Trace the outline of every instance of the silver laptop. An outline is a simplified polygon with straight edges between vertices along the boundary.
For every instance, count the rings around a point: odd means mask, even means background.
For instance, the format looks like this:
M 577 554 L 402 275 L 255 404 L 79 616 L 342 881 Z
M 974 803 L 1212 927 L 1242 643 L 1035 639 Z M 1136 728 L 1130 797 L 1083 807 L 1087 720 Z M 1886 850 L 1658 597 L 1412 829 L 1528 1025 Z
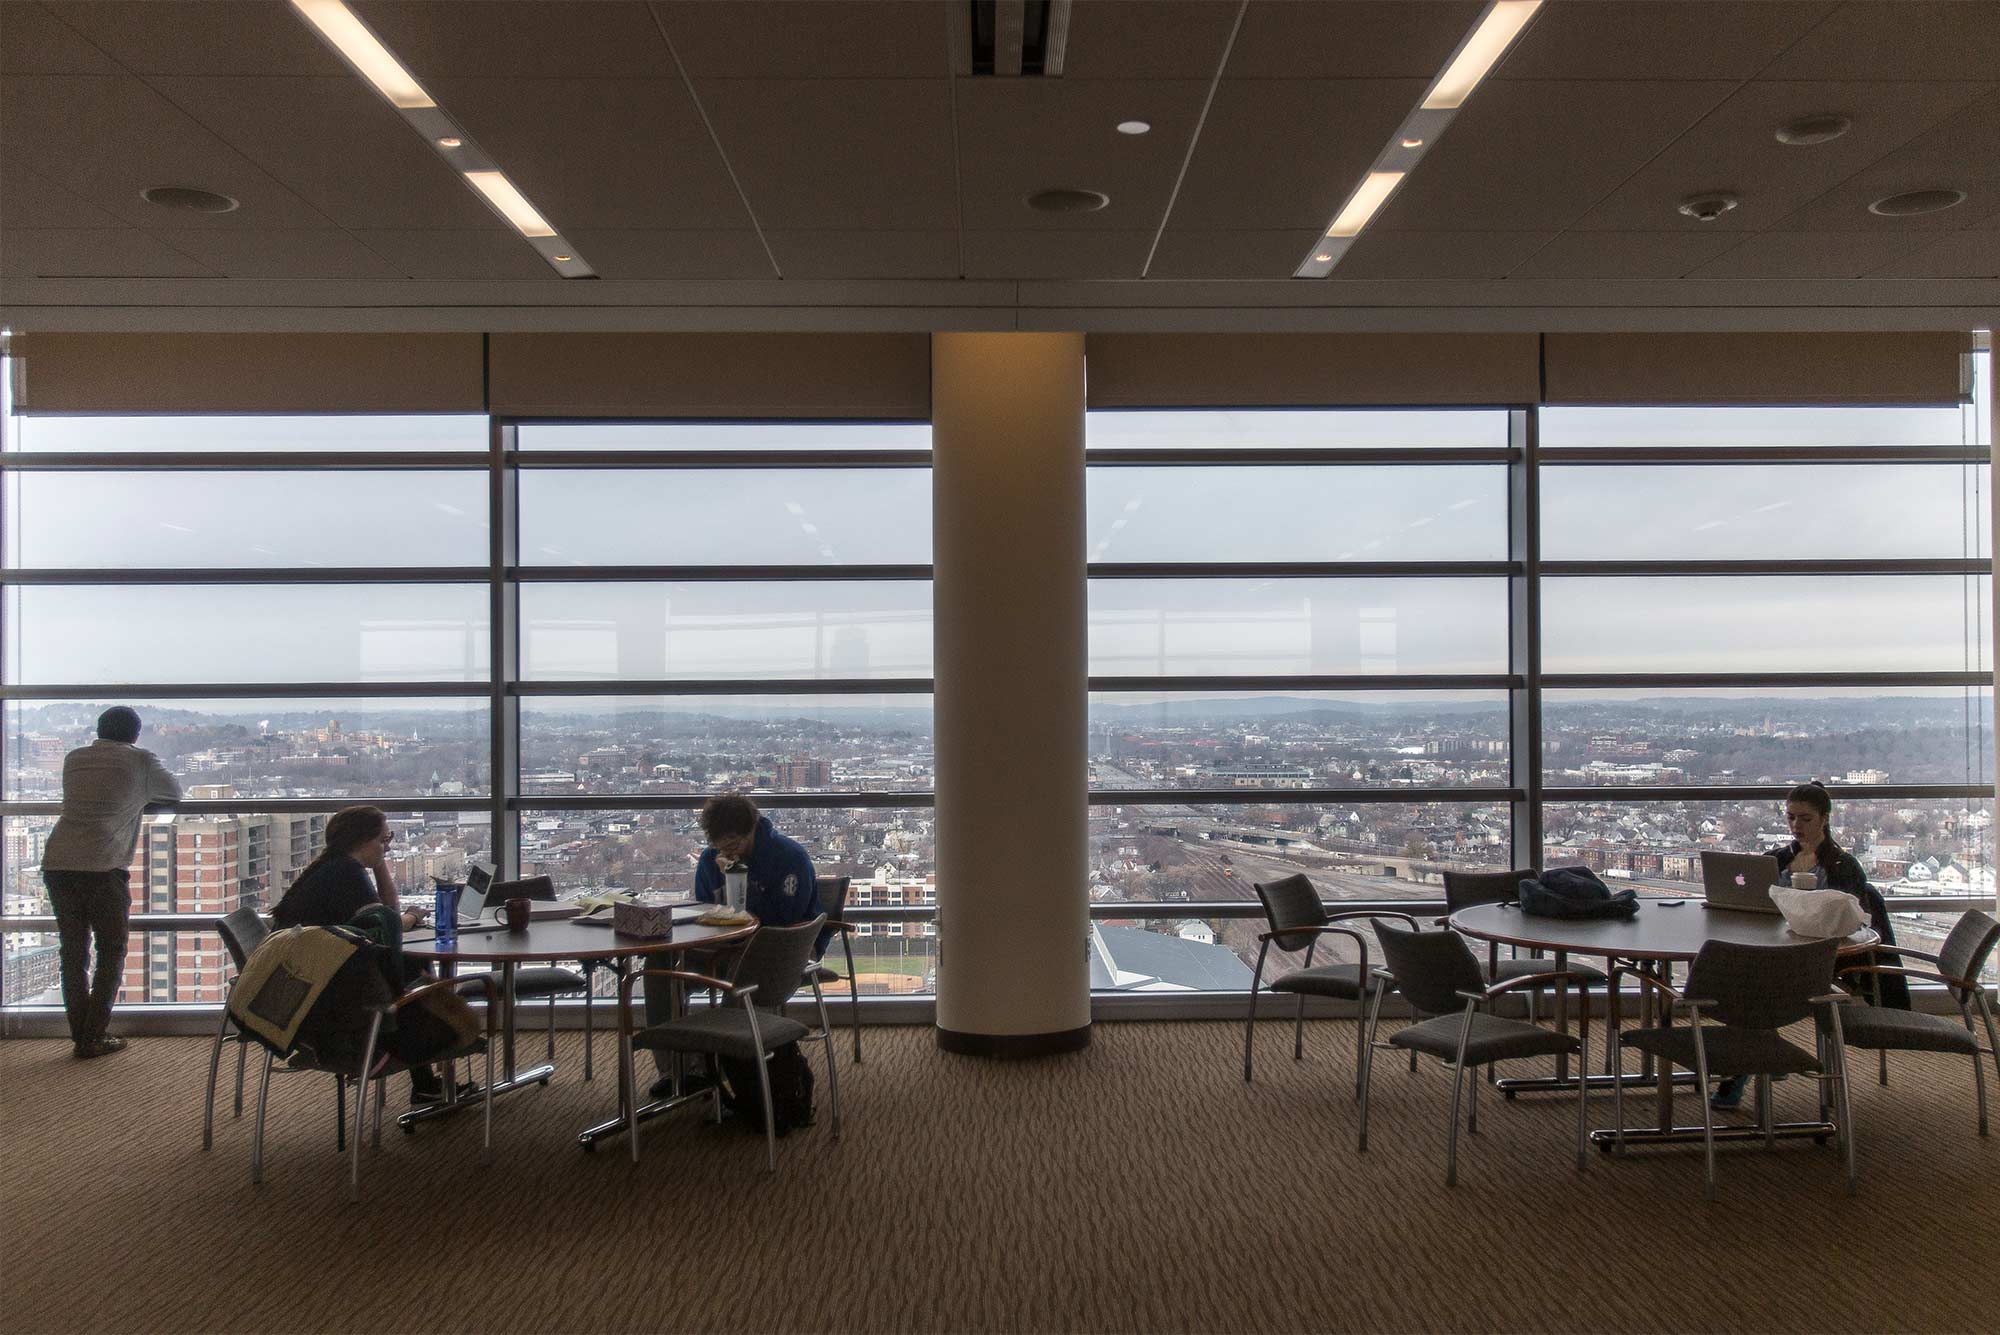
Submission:
M 480 864 L 472 864 L 468 870 L 465 885 L 458 899 L 456 920 L 460 926 L 477 926 L 481 921 L 493 880 L 493 870 Z
M 1707 908 L 1773 914 L 1780 912 L 1770 898 L 1770 890 L 1779 878 L 1778 860 L 1767 854 L 1750 854 L 1703 851 L 1700 855 Z

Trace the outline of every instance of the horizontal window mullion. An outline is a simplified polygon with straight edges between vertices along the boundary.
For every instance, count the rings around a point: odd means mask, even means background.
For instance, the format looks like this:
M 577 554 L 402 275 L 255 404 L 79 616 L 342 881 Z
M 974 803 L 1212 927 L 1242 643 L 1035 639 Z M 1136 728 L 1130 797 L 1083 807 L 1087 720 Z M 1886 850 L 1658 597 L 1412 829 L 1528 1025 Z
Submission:
M 1485 788 L 1466 786 L 1409 788 L 1350 788 L 1106 789 L 1092 788 L 1087 798 L 1090 806 L 1236 805 L 1277 806 L 1344 805 L 1405 805 L 1430 802 L 1476 804 L 1501 804 L 1524 799 L 1525 789 L 1497 786 Z
M 1718 576 L 1826 576 L 1981 575 L 1992 573 L 1992 560 L 1977 558 L 1886 558 L 1874 559 L 1791 560 L 1787 559 L 1709 560 L 1680 559 L 1588 561 L 1580 560 L 1543 561 L 1539 568 L 1543 577 Z
M 221 799 L 186 799 L 156 809 L 155 814 L 194 815 L 242 815 L 333 812 L 352 805 L 374 805 L 392 813 L 413 812 L 486 812 L 493 806 L 491 797 L 462 797 L 444 798 L 413 795 L 398 796 L 373 793 L 358 793 L 335 797 L 276 798 L 236 797 Z M 0 800 L 0 816 L 59 815 L 63 804 L 59 801 Z
M 55 585 L 242 584 L 246 585 L 339 584 L 487 583 L 491 577 L 491 567 L 379 567 L 240 567 L 0 569 L 0 584 Z
M 1715 673 L 1551 673 L 1541 676 L 1542 690 L 1721 688 L 1782 688 L 1959 687 L 1990 688 L 1994 682 L 1991 671 L 1933 671 L 1929 672 Z
M 129 451 L 37 453 L 0 452 L 0 471 L 316 471 L 325 470 L 356 471 L 436 471 L 445 470 L 484 471 L 491 467 L 490 450 L 383 453 L 377 452 L 283 451 L 225 452 L 157 452 Z
M 526 583 L 576 582 L 794 582 L 914 581 L 932 579 L 932 567 L 927 564 L 876 565 L 586 566 L 511 566 L 506 573 L 508 579 Z
M 1541 793 L 1545 803 L 1582 802 L 1637 803 L 1748 800 L 1777 800 L 1792 787 L 1787 783 L 1774 784 L 1702 786 L 1686 785 L 1664 786 L 1634 785 L 1605 787 L 1545 786 Z M 1993 792 L 1991 784 L 1893 784 L 1871 785 L 1827 783 L 1824 788 L 1835 800 L 1864 800 L 1977 799 L 1990 802 Z
M 1537 451 L 1537 462 L 1544 466 L 1582 465 L 1587 466 L 1642 464 L 1688 465 L 1797 463 L 1802 465 L 1875 462 L 1896 463 L 1982 464 L 1989 461 L 1988 449 L 1974 445 L 1805 445 L 1793 446 L 1694 446 L 1686 447 L 1544 446 Z
M 1265 919 L 1267 915 L 1260 902 L 1253 898 L 1240 901 L 1167 902 L 1159 901 L 1117 901 L 1093 903 L 1088 908 L 1092 920 L 1118 919 L 1177 919 L 1186 918 Z M 1441 897 L 1405 899 L 1323 900 L 1322 907 L 1332 913 L 1372 911 L 1419 916 L 1429 913 L 1444 914 L 1447 904 Z
M 1086 572 L 1090 579 L 1209 579 L 1505 577 L 1521 574 L 1523 567 L 1516 561 L 1314 562 L 1278 562 L 1090 563 Z
M 1320 466 L 1365 465 L 1511 464 L 1521 458 L 1522 452 L 1514 446 L 1489 447 L 1325 448 L 1288 449 L 1280 447 L 1247 449 L 1166 447 L 1125 449 L 1112 447 L 1086 448 L 1085 463 L 1092 467 L 1149 466 L 1316 465 Z
M 1415 692 L 1439 690 L 1505 690 L 1522 688 L 1525 679 L 1518 674 L 1494 673 L 1489 674 L 1311 675 L 1196 676 L 1090 676 L 1086 688 L 1092 692 L 1159 693 L 1198 691 L 1354 691 Z
M 745 679 L 569 679 L 508 682 L 504 693 L 519 697 L 631 697 L 745 695 L 859 695 L 930 694 L 936 689 L 932 678 L 817 678 L 794 677 Z
M 679 810 L 698 811 L 713 795 L 707 792 L 672 794 L 523 795 L 504 799 L 505 810 L 520 813 L 540 811 L 598 811 L 613 813 L 641 810 Z M 808 792 L 777 793 L 757 792 L 754 799 L 761 809 L 928 809 L 935 806 L 935 790 L 899 791 L 867 790 L 842 793 Z
M 705 469 L 928 469 L 932 464 L 931 451 L 705 451 L 586 450 L 568 451 L 516 449 L 505 452 L 506 465 L 527 469 L 613 469 L 682 470 Z
M 110 696 L 147 700 L 190 699 L 296 699 L 451 698 L 485 701 L 492 696 L 492 687 L 486 682 L 443 681 L 439 682 L 374 682 L 241 684 L 199 683 L 150 684 L 138 683 L 62 684 L 0 684 L 0 700 L 94 700 Z

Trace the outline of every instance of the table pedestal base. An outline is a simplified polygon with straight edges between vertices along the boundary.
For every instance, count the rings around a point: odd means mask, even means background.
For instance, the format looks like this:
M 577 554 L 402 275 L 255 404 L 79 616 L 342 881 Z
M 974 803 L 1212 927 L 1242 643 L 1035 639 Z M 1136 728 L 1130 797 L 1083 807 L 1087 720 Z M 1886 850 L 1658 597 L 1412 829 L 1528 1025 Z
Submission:
M 712 1094 L 709 1086 L 643 1104 L 636 1112 L 638 1122 L 645 1122 L 692 1101 L 709 1098 Z M 627 1128 L 623 1114 L 616 1118 L 593 1126 L 578 1134 L 578 1143 L 587 1152 L 593 1151 L 599 1141 L 624 1133 Z
M 1521 1093 L 1564 1092 L 1576 1094 L 1577 1082 L 1574 1077 L 1540 1076 L 1536 1077 L 1502 1077 L 1493 1086 L 1510 1099 Z M 1656 1089 L 1658 1082 L 1656 1075 L 1627 1071 L 1621 1076 L 1598 1073 L 1585 1077 L 1590 1090 L 1611 1090 L 1615 1081 L 1622 1080 L 1627 1089 Z M 1678 1085 L 1693 1085 L 1697 1080 L 1694 1072 L 1675 1072 L 1673 1082 Z
M 483 1089 L 476 1088 L 467 1096 L 442 1103 L 411 1109 L 396 1118 L 397 1125 L 407 1133 L 413 1133 L 415 1126 L 424 1121 L 446 1116 L 481 1106 L 483 1099 Z M 556 1070 L 555 1065 L 546 1063 L 522 1070 L 512 1076 L 495 1082 L 493 1092 L 496 1098 L 532 1084 L 545 1084 Z
M 1829 1121 L 1778 1123 L 1768 1133 L 1762 1127 L 1736 1124 L 1714 1127 L 1713 1136 L 1717 1143 L 1779 1139 L 1811 1138 L 1821 1143 L 1837 1135 L 1837 1127 Z M 1628 1128 L 1623 1137 L 1627 1148 L 1703 1143 L 1704 1134 L 1702 1126 L 1676 1126 L 1667 1129 L 1655 1126 Z M 1608 1153 L 1615 1148 L 1618 1137 L 1616 1130 L 1604 1129 L 1590 1132 L 1590 1138 L 1600 1151 Z

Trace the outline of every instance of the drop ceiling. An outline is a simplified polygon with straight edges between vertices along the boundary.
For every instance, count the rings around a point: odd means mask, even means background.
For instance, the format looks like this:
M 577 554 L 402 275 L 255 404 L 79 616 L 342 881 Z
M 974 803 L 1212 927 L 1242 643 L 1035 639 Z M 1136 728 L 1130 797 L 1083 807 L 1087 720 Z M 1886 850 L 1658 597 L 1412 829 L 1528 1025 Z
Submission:
M 659 2 L 617 0 L 353 0 L 353 7 L 594 267 L 597 281 L 563 281 L 279 0 L 0 1 L 0 318 L 18 328 L 1839 328 L 1988 326 L 2000 304 L 2000 4 L 1553 0 L 1328 280 L 1292 280 L 1291 271 L 1482 9 L 1468 0 L 1076 0 L 1061 78 L 962 76 L 960 0 Z M 1931 186 L 1965 190 L 1966 202 L 1941 214 L 1888 220 L 1866 212 L 1873 198 Z M 139 199 L 154 185 L 194 185 L 241 201 L 227 214 L 168 213 Z M 1776 126 L 1821 111 L 1850 117 L 1850 133 L 1815 148 L 1779 146 Z M 1102 191 L 1111 203 L 1095 214 L 1037 214 L 1024 197 L 1055 185 Z M 1713 189 L 1738 193 L 1742 206 L 1710 224 L 1677 215 L 1679 199 Z M 1132 117 L 1152 124 L 1143 137 L 1116 133 Z

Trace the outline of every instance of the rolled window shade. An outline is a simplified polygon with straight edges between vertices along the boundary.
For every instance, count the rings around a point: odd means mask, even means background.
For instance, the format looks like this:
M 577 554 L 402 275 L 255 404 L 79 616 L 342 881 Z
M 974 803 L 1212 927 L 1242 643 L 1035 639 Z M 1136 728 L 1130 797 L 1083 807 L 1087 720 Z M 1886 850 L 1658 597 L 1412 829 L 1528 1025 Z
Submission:
M 144 334 L 139 333 L 27 333 L 13 339 L 13 354 L 22 361 L 16 405 L 24 413 L 478 413 L 484 408 L 481 334 L 204 333 Z
M 651 333 L 634 334 L 504 333 L 492 335 L 490 349 L 490 405 L 495 414 L 554 416 L 887 419 L 928 419 L 930 404 L 929 340 L 926 334 Z
M 1547 334 L 1544 343 L 1546 403 L 1579 405 L 1648 404 L 1763 404 L 1940 405 L 1967 401 L 1971 387 L 1965 355 L 1971 350 L 1970 335 L 1957 332 L 1864 332 L 1860 333 L 1684 333 Z
M 1537 338 L 1534 334 L 1378 334 L 1261 334 L 1104 333 L 1087 336 L 1088 406 L 1106 408 L 1508 405 L 1534 403 L 1539 389 Z

